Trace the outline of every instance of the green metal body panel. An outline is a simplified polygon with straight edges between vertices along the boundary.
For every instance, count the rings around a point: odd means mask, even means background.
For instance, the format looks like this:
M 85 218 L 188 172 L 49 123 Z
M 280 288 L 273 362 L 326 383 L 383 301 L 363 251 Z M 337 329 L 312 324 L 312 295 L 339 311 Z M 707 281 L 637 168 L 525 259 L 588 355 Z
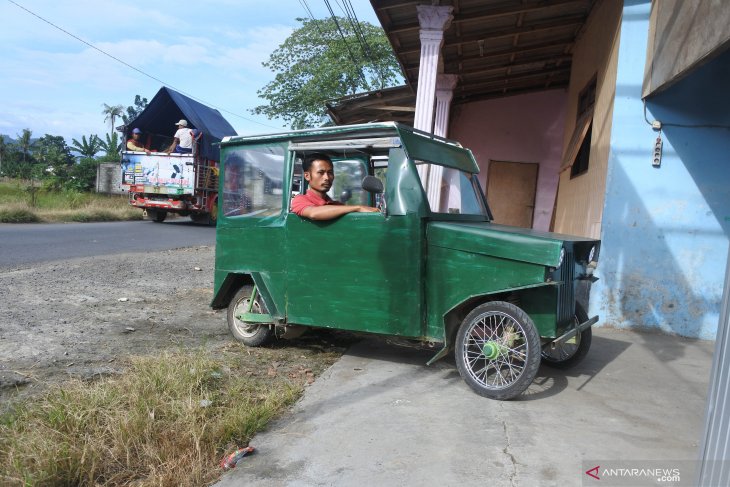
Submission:
M 353 213 L 328 222 L 312 222 L 292 214 L 287 217 L 287 241 L 297 243 L 287 246 L 287 318 L 292 323 L 412 337 L 422 336 L 421 296 L 422 276 L 421 229 L 417 218 L 392 216 L 386 219 L 379 213 Z
M 556 266 L 559 261 L 563 241 L 548 237 L 542 232 L 514 232 L 507 230 L 513 228 L 488 223 L 454 222 L 431 222 L 428 226 L 427 238 L 430 246 L 440 247 L 491 256 L 509 260 L 519 261 L 551 266 Z
M 414 160 L 432 161 L 473 174 L 479 170 L 471 152 L 456 144 L 395 123 L 373 124 L 304 130 L 263 136 L 226 138 L 221 144 L 222 181 L 226 181 L 226 162 L 248 158 L 246 151 L 285 151 L 276 175 L 281 181 L 281 211 L 251 212 L 244 216 L 226 216 L 221 205 L 217 231 L 214 307 L 224 307 L 230 297 L 231 278 L 253 280 L 271 316 L 280 322 L 402 336 L 449 343 L 445 332 L 445 315 L 470 300 L 501 293 L 510 293 L 533 320 L 542 338 L 559 336 L 571 325 L 574 308 L 575 278 L 583 272 L 589 249 L 599 241 L 493 224 L 486 215 L 432 214 Z M 313 222 L 289 213 L 295 154 L 330 141 L 348 142 L 378 138 L 381 143 L 342 156 L 356 158 L 369 153 L 388 158 L 385 191 L 387 216 L 376 213 L 352 213 L 327 222 Z M 276 193 L 268 191 L 266 198 L 277 201 Z M 566 261 L 556 270 L 563 254 Z
M 431 245 L 429 241 L 428 247 L 426 297 L 428 305 L 428 335 L 443 340 L 444 320 L 445 314 L 469 298 L 535 286 L 546 286 L 544 265 L 505 259 L 494 256 Z M 541 335 L 554 333 L 555 321 L 535 322 Z M 555 300 L 552 305 L 555 309 Z

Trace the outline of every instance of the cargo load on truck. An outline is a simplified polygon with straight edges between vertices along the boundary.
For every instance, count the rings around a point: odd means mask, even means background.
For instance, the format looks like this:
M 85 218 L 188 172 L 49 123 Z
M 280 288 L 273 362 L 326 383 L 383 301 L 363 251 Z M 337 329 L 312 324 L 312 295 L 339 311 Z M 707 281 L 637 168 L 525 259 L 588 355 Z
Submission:
M 129 204 L 143 210 L 148 218 L 162 223 L 170 212 L 188 216 L 196 222 L 215 224 L 218 210 L 219 143 L 224 137 L 236 135 L 235 130 L 219 112 L 169 88 L 162 87 L 139 116 L 123 127 L 124 137 L 124 148 L 121 155 L 122 189 L 129 192 Z M 188 153 L 174 153 L 174 134 L 179 127 L 189 131 L 193 140 L 192 151 Z M 143 148 L 134 151 L 129 149 L 126 142 L 133 138 L 133 131 L 139 132 L 136 143 Z

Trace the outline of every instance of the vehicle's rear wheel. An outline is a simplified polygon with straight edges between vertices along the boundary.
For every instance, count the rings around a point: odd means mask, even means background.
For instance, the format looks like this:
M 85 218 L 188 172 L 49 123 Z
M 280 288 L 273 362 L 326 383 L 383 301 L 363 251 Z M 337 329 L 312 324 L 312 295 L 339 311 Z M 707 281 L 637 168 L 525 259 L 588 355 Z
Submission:
M 458 331 L 455 346 L 456 363 L 460 374 L 467 384 L 480 395 L 494 399 L 505 400 L 518 396 L 532 383 L 540 364 L 540 339 L 534 324 L 525 312 L 513 304 L 501 301 L 493 301 L 479 306 L 470 312 L 463 321 Z
M 247 323 L 237 318 L 236 315 L 248 310 L 254 286 L 244 285 L 234 296 L 229 305 L 227 311 L 227 320 L 229 329 L 235 338 L 248 346 L 256 347 L 264 345 L 268 343 L 275 337 L 274 326 L 267 324 Z M 257 295 L 251 312 L 258 313 L 267 313 L 266 308 L 259 294 Z
M 576 365 L 584 359 L 590 349 L 592 338 L 592 328 L 590 327 L 568 340 L 560 344 L 546 346 L 542 351 L 542 359 L 545 364 L 552 367 L 562 369 L 570 368 Z M 587 313 L 579 303 L 576 303 L 575 318 L 575 326 L 588 320 Z
M 216 226 L 217 224 L 218 212 L 218 202 L 216 199 L 211 206 L 208 223 L 211 226 Z
M 147 210 L 147 215 L 149 219 L 155 222 L 160 223 L 164 221 L 166 219 L 167 213 L 166 211 L 156 210 Z

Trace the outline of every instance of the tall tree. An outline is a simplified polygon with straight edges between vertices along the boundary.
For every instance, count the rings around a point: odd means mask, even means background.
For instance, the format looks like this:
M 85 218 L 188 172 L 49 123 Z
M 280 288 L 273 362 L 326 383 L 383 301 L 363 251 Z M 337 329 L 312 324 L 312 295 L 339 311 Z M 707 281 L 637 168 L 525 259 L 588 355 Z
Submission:
M 121 117 L 123 113 L 124 107 L 121 105 L 115 105 L 111 106 L 104 103 L 103 106 L 104 108 L 101 114 L 105 115 L 104 121 L 110 120 L 111 124 L 111 132 L 113 133 L 115 129 L 115 122 L 116 118 Z
M 17 134 L 17 143 L 21 150 L 23 157 L 23 164 L 26 164 L 28 157 L 29 152 L 33 144 L 32 137 L 32 131 L 28 128 L 22 130 L 22 134 Z
M 367 23 L 336 17 L 323 20 L 297 19 L 303 25 L 297 29 L 274 51 L 263 65 L 276 73 L 275 79 L 256 93 L 269 103 L 255 107 L 251 112 L 283 119 L 296 129 L 321 125 L 327 121 L 325 101 L 348 95 L 393 86 L 402 82 L 399 66 L 382 29 Z
M 80 143 L 76 138 L 72 139 L 71 150 L 78 153 L 83 158 L 93 158 L 98 152 L 102 150 L 101 141 L 96 134 L 91 134 L 88 139 L 83 135 Z
M 146 107 L 148 104 L 147 98 L 143 98 L 139 95 L 135 96 L 134 104 L 126 108 L 126 114 L 122 114 L 123 122 L 124 120 L 125 125 L 129 125 Z

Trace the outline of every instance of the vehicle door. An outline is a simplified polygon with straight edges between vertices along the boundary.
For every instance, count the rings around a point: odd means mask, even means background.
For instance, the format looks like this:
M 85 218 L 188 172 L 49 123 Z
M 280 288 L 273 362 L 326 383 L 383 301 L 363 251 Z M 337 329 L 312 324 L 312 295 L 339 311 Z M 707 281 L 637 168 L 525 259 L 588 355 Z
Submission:
M 289 212 L 286 219 L 287 257 L 287 318 L 290 323 L 413 337 L 421 337 L 425 331 L 422 310 L 422 223 L 416 214 L 391 216 L 380 213 L 351 213 L 334 220 L 322 222 L 311 221 Z M 339 159 L 333 158 L 335 180 L 332 191 L 334 199 L 344 199 L 347 204 L 374 204 L 375 200 L 361 189 L 361 180 L 370 173 L 386 179 L 392 162 L 384 161 L 385 166 L 374 170 L 372 162 L 367 158 L 348 157 Z M 396 196 L 386 180 L 386 200 Z

